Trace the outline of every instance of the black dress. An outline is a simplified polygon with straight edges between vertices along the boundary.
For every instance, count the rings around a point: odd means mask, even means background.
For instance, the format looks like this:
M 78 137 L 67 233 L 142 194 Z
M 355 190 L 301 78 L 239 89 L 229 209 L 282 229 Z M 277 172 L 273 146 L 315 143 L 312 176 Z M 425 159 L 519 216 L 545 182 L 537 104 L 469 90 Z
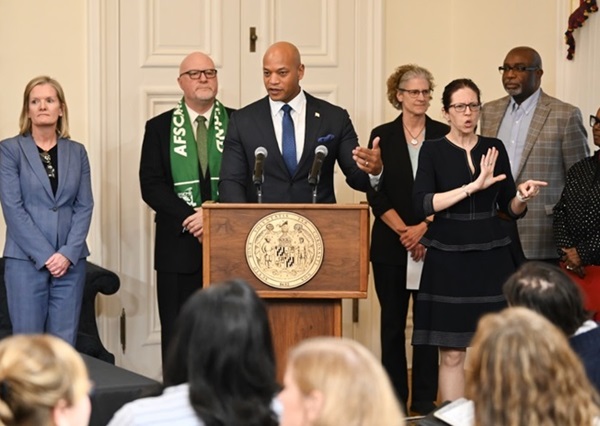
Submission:
M 516 268 L 509 247 L 510 239 L 501 226 L 497 213 L 499 209 L 513 218 L 519 218 L 510 210 L 510 202 L 516 192 L 515 184 L 511 174 L 508 157 L 502 142 L 498 139 L 479 136 L 478 141 L 471 151 L 472 162 L 475 168 L 474 174 L 470 169 L 466 151 L 444 138 L 425 142 L 420 152 L 419 165 L 414 186 L 415 211 L 423 217 L 435 213 L 435 220 L 421 242 L 428 248 L 421 277 L 420 290 L 416 298 L 413 341 L 413 345 L 431 345 L 444 347 L 461 348 L 469 346 L 479 318 L 485 313 L 498 311 L 507 306 L 501 290 L 503 283 Z M 499 154 L 493 175 L 506 174 L 506 179 L 468 197 L 445 210 L 434 212 L 432 200 L 435 193 L 446 192 L 474 181 L 480 173 L 480 158 L 492 147 L 497 147 Z

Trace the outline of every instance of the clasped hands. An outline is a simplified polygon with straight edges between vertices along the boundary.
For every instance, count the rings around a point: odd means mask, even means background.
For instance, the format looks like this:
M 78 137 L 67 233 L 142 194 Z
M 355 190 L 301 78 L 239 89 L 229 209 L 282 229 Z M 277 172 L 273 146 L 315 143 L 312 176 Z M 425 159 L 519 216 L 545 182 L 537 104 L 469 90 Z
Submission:
M 60 253 L 56 252 L 44 263 L 47 269 L 54 278 L 60 278 L 66 274 L 71 264 L 70 260 Z
M 419 242 L 427 230 L 427 225 L 423 222 L 419 223 L 419 224 L 411 226 L 407 226 L 399 231 L 400 233 L 400 242 L 410 254 L 413 261 L 418 262 L 423 260 L 426 252 L 425 247 L 421 244 Z
M 199 242 L 202 243 L 203 231 L 203 215 L 201 207 L 195 208 L 195 213 L 189 216 L 183 221 L 182 225 L 184 229 L 198 239 Z
M 380 138 L 376 137 L 373 141 L 372 148 L 368 148 L 357 146 L 352 152 L 354 161 L 355 161 L 359 169 L 369 174 L 376 176 L 380 174 L 383 169 L 383 165 L 381 157 L 381 151 L 379 145 Z

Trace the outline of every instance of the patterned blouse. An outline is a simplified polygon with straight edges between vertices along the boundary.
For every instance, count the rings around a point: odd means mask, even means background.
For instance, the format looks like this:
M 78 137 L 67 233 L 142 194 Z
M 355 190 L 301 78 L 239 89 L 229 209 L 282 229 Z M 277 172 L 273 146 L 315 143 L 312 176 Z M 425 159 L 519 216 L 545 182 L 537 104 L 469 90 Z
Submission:
M 600 265 L 600 150 L 595 154 L 576 163 L 568 171 L 565 187 L 562 193 L 561 198 L 554 208 L 554 234 L 559 254 L 563 255 L 561 248 L 575 247 L 581 259 L 583 265 Z

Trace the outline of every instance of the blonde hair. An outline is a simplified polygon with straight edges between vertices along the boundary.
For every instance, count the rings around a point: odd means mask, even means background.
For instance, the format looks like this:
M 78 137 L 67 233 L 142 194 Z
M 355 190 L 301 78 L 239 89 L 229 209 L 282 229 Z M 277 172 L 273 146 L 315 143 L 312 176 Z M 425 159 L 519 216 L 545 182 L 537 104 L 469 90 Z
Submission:
M 48 76 L 39 76 L 29 81 L 25 88 L 23 96 L 23 103 L 19 121 L 19 134 L 24 135 L 28 133 L 31 133 L 32 127 L 31 119 L 29 117 L 29 99 L 32 89 L 39 85 L 47 84 L 53 87 L 57 93 L 57 97 L 62 109 L 62 115 L 58 118 L 56 131 L 59 137 L 64 138 L 70 138 L 68 116 L 68 109 L 63 89 L 58 81 Z
M 577 426 L 593 424 L 594 418 L 600 414 L 598 394 L 590 383 L 579 359 L 571 349 L 563 333 L 542 316 L 526 308 L 515 307 L 506 309 L 500 313 L 486 315 L 480 321 L 472 343 L 471 368 L 467 373 L 466 396 L 475 402 L 475 426 L 535 426 L 546 425 Z
M 31 334 L 10 336 L 0 341 L 0 425 L 52 425 L 52 410 L 62 401 L 71 406 L 88 393 L 90 384 L 86 367 L 81 357 L 70 345 L 58 338 L 50 335 L 35 335 Z
M 414 64 L 407 64 L 397 67 L 395 70 L 390 76 L 387 81 L 387 98 L 394 108 L 402 111 L 402 105 L 397 98 L 397 93 L 402 83 L 414 78 L 422 78 L 428 81 L 429 85 L 429 89 L 433 91 L 435 85 L 433 76 L 429 70 Z
M 323 407 L 314 426 L 332 426 L 336 425 L 355 426 L 404 426 L 404 418 L 387 375 L 378 360 L 365 348 L 356 342 L 348 339 L 327 337 L 304 340 L 290 353 L 288 363 L 294 381 L 305 396 L 316 390 L 320 391 L 324 397 Z

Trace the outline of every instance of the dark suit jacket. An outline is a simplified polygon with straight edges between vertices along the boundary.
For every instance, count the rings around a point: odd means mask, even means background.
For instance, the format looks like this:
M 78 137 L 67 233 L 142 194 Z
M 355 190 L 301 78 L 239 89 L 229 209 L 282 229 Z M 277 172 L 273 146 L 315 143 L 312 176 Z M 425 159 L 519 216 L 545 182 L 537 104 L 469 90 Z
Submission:
M 336 159 L 351 188 L 365 192 L 370 185 L 369 176 L 358 168 L 352 157 L 352 151 L 359 143 L 347 111 L 339 107 L 314 97 L 306 93 L 306 127 L 304 149 L 294 176 L 290 177 L 277 142 L 273 125 L 268 96 L 237 111 L 231 118 L 225 142 L 219 184 L 220 202 L 257 202 L 256 189 L 252 182 L 256 148 L 262 146 L 267 149 L 268 155 L 264 163 L 263 203 L 310 203 L 312 199 L 312 190 L 307 180 L 314 158 L 314 152 L 317 145 L 322 144 L 328 148 L 328 154 L 323 163 L 318 191 L 317 203 L 335 203 L 335 199 L 333 174 Z M 330 140 L 321 143 L 317 141 L 330 135 Z
M 155 269 L 159 271 L 190 274 L 198 271 L 202 264 L 202 246 L 194 236 L 186 232 L 182 232 L 182 222 L 190 215 L 194 213 L 194 209 L 177 196 L 173 189 L 173 181 L 169 153 L 171 121 L 173 110 L 161 114 L 147 121 L 142 148 L 139 174 L 142 198 L 156 213 L 155 218 L 156 226 L 155 249 Z M 210 180 L 201 176 L 201 191 L 202 201 L 211 200 Z M 232 110 L 227 109 L 227 113 L 231 116 Z
M 402 114 L 393 121 L 379 126 L 372 130 L 369 140 L 371 145 L 374 138 L 379 136 L 381 153 L 384 168 L 380 187 L 377 192 L 371 188 L 367 192 L 367 197 L 375 218 L 372 231 L 371 250 L 371 261 L 393 265 L 403 265 L 407 263 L 406 250 L 399 240 L 399 235 L 381 220 L 380 216 L 389 210 L 394 209 L 407 225 L 414 225 L 418 223 L 413 210 L 413 171 L 403 127 Z M 425 139 L 435 139 L 445 136 L 449 131 L 449 126 L 426 117 Z

